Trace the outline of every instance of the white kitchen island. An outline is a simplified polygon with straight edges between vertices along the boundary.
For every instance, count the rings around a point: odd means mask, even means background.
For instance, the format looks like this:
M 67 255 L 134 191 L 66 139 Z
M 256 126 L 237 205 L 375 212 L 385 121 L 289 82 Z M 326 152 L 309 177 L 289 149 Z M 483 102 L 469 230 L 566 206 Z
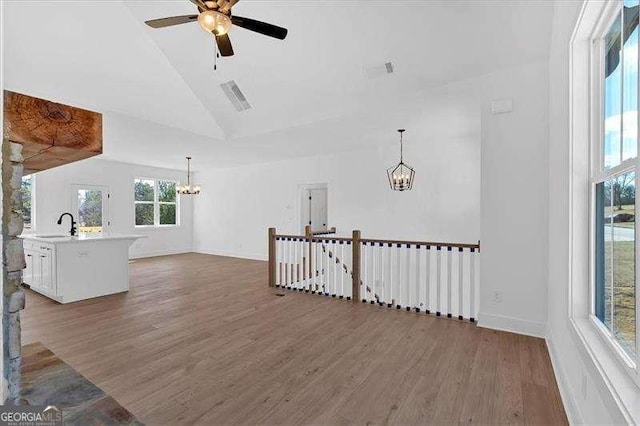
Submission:
M 144 237 L 139 235 L 113 234 L 80 234 L 79 236 L 45 235 L 22 235 L 24 246 L 26 265 L 22 281 L 35 291 L 61 303 L 67 303 L 117 293 L 129 291 L 129 261 L 128 250 L 135 240 Z

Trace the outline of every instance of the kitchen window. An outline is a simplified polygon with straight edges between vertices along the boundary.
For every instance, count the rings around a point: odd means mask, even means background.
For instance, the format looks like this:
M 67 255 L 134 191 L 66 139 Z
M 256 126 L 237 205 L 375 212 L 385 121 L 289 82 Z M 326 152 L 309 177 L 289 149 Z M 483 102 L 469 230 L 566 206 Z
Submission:
M 22 204 L 22 213 L 24 225 L 24 231 L 29 232 L 35 232 L 35 178 L 33 174 L 30 175 L 24 176 L 23 175 L 21 184 Z
M 170 180 L 142 178 L 136 178 L 134 181 L 135 227 L 156 227 L 179 226 L 179 204 L 176 191 L 177 182 Z

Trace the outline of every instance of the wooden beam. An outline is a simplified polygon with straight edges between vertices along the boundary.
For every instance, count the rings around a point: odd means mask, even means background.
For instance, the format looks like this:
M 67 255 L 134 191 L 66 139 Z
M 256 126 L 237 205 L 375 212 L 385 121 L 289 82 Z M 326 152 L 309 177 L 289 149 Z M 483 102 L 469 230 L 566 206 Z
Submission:
M 9 140 L 23 145 L 23 151 L 25 174 L 48 169 L 95 156 L 101 154 L 103 149 L 102 126 L 102 114 L 10 91 L 4 91 L 4 137 Z

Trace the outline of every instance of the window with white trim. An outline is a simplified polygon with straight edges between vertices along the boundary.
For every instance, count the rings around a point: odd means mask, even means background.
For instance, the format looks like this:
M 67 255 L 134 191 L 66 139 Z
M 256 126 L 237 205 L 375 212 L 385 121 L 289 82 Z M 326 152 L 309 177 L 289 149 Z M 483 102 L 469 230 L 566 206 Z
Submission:
M 179 204 L 176 190 L 177 182 L 171 180 L 161 179 L 137 178 L 134 181 L 134 205 L 135 227 L 156 227 L 175 226 L 179 225 Z
M 24 225 L 24 232 L 35 232 L 35 178 L 33 174 L 22 176 L 21 188 L 22 202 L 22 213 Z
M 591 316 L 616 351 L 632 369 L 637 367 L 639 355 L 638 344 L 638 309 L 636 285 L 638 281 L 638 225 L 635 219 L 637 195 L 639 161 L 638 156 L 638 50 L 639 32 L 638 28 L 639 0 L 625 0 L 616 3 L 610 13 L 602 18 L 607 20 L 603 32 L 594 38 L 592 57 L 593 119 L 591 142 L 591 193 L 590 210 L 592 215 L 591 246 Z

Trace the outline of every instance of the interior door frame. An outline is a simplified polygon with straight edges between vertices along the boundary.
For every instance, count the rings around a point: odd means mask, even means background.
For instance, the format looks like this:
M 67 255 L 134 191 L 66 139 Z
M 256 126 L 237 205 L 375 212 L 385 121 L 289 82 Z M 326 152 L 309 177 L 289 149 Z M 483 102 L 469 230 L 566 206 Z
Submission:
M 315 184 L 298 184 L 298 191 L 296 207 L 297 226 L 295 232 L 301 232 L 300 236 L 304 234 L 304 230 L 307 223 L 305 220 L 305 211 L 304 207 L 306 204 L 309 190 L 316 189 L 325 189 L 327 192 L 327 228 L 330 222 L 329 217 L 329 211 L 330 199 L 329 201 L 330 188 L 328 183 L 317 183 Z
M 78 213 L 78 190 L 84 189 L 85 190 L 96 190 L 103 191 L 102 218 L 102 233 L 110 232 L 111 228 L 110 205 L 109 207 L 110 197 L 110 190 L 108 186 L 91 184 L 71 184 L 71 212 L 77 222 L 79 220 Z

